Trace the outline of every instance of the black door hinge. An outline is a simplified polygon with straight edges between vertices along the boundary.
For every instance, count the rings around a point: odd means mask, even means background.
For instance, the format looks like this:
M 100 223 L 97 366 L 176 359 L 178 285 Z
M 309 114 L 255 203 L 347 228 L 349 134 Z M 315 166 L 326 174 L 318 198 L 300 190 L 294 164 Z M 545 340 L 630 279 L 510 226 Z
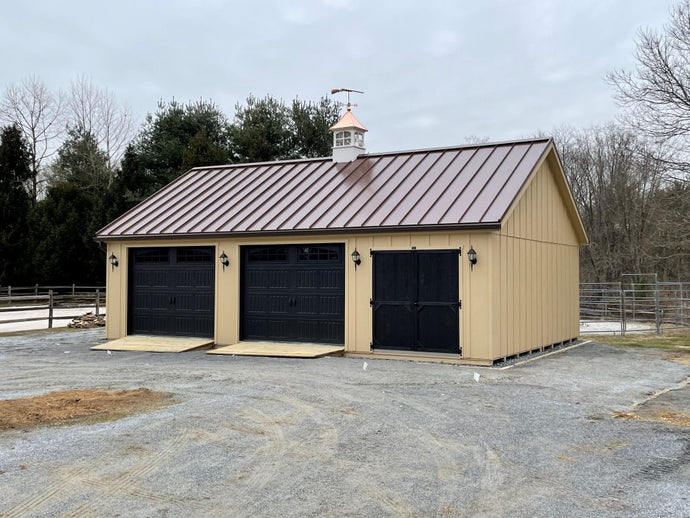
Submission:
M 462 256 L 462 247 L 460 247 L 459 246 L 458 251 L 459 256 Z
M 374 303 L 373 299 L 370 298 L 369 305 L 370 303 L 370 307 L 373 307 Z
M 458 309 L 462 309 L 462 302 L 460 299 L 458 302 Z

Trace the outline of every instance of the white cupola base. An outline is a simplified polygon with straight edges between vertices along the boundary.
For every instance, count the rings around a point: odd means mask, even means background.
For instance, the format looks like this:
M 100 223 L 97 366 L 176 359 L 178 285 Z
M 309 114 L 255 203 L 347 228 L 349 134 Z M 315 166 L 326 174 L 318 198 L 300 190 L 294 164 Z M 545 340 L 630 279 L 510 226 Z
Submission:
M 361 154 L 366 152 L 364 139 L 364 135 L 368 130 L 357 119 L 352 113 L 350 105 L 348 103 L 347 110 L 340 120 L 329 129 L 333 134 L 333 155 L 332 153 L 333 162 L 339 163 L 344 162 L 350 162 L 354 160 Z

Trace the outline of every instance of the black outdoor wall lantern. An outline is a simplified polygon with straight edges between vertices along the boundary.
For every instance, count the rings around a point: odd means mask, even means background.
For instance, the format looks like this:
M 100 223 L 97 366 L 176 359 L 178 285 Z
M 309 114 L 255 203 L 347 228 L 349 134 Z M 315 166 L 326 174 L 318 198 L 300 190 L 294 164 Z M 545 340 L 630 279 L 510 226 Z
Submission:
M 355 265 L 355 270 L 357 266 L 361 264 L 361 257 L 359 252 L 358 252 L 356 248 L 351 254 L 351 258 L 353 262 Z
M 219 257 L 220 263 L 222 264 L 223 270 L 223 272 L 228 265 L 229 267 L 229 259 L 225 252 L 223 251 Z
M 113 269 L 119 265 L 119 263 L 117 257 L 113 254 L 115 253 L 111 253 L 111 254 L 109 257 L 109 261 L 113 270 L 115 270 Z
M 468 252 L 467 251 L 467 256 L 472 270 L 475 264 L 477 264 L 477 254 L 475 250 L 474 250 L 472 246 L 470 246 L 470 248 Z

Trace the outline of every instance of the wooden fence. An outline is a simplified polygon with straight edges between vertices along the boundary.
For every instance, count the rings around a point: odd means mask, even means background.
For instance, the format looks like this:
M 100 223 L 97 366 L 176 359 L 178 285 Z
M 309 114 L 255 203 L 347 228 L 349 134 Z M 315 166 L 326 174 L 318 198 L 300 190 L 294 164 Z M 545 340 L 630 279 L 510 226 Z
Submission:
M 37 285 L 26 287 L 0 286 L 0 333 L 4 324 L 48 320 L 47 328 L 52 328 L 54 319 L 58 318 L 54 314 L 56 308 L 71 309 L 88 308 L 95 307 L 95 316 L 102 316 L 101 305 L 105 298 L 105 288 L 101 286 L 78 286 L 73 284 L 69 286 L 41 286 Z M 20 318 L 3 318 L 5 313 L 35 311 L 45 310 L 45 315 Z M 72 319 L 83 316 L 75 311 L 74 314 L 62 315 L 59 319 Z

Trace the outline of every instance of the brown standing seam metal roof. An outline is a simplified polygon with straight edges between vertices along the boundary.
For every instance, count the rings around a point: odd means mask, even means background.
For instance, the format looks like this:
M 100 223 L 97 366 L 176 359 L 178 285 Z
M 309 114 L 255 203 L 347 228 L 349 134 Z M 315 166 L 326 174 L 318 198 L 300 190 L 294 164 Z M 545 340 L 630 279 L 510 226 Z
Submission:
M 531 173 L 551 146 L 549 138 L 502 143 L 424 150 L 361 155 L 351 163 L 333 163 L 330 157 L 326 158 L 195 168 L 180 177 L 102 229 L 98 234 L 99 239 L 225 234 L 361 231 L 425 228 L 459 228 L 498 227 Z

